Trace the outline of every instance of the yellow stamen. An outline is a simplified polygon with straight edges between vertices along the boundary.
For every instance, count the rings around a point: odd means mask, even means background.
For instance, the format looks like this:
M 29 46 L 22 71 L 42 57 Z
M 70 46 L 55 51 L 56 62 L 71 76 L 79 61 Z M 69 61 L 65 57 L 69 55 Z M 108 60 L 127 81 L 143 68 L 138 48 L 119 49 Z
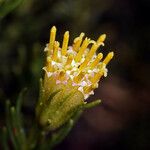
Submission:
M 104 42 L 106 38 L 106 34 L 103 34 L 98 38 L 97 43 L 101 43 Z
M 55 61 L 57 61 L 58 50 L 59 46 L 60 45 L 58 41 L 55 41 L 54 46 L 54 51 L 52 59 Z
M 80 65 L 79 69 L 81 72 L 84 68 L 85 70 L 85 68 L 89 62 L 89 60 L 85 59 L 83 63 Z
M 90 64 L 90 68 L 93 69 L 99 62 L 103 57 L 103 54 L 101 53 L 99 53 L 94 61 Z
M 57 27 L 53 26 L 50 31 L 50 35 L 49 46 L 49 50 L 47 55 L 49 56 L 50 55 L 50 51 L 53 50 L 54 43 L 56 35 L 56 28 Z
M 92 45 L 92 47 L 87 55 L 86 59 L 91 59 L 96 51 L 100 45 L 96 43 Z
M 78 53 L 76 57 L 75 56 L 75 60 L 76 62 L 80 61 L 85 50 L 89 44 L 90 43 L 90 39 L 86 38 L 84 39 L 86 40 L 84 40 L 82 45 L 81 48 L 80 48 Z
M 94 85 L 90 85 L 92 86 L 87 86 L 83 87 L 84 93 L 87 94 L 91 92 L 92 90 L 96 88 Z
M 109 52 L 103 62 L 104 63 L 107 65 L 112 58 L 113 58 L 114 54 L 114 52 L 110 52 L 110 54 Z
M 75 79 L 73 79 L 75 83 L 79 83 L 85 75 L 83 72 L 81 72 L 75 77 L 73 78 Z
M 95 44 L 97 43 L 93 44 L 93 45 L 90 51 L 87 55 L 85 60 L 84 61 L 80 66 L 79 69 L 80 71 L 84 69 L 86 67 L 90 60 L 93 56 L 99 46 L 99 44 Z
M 52 70 L 53 72 L 52 61 L 51 57 L 47 57 L 47 64 L 46 65 L 47 71 L 51 72 Z
M 91 81 L 93 84 L 99 81 L 102 76 L 103 76 L 104 72 L 102 69 L 100 72 L 99 70 L 99 72 L 95 74 L 93 78 L 91 78 Z
M 105 65 L 103 62 L 101 63 L 99 63 L 98 66 L 99 70 L 103 68 Z
M 68 45 L 69 37 L 69 31 L 66 31 L 64 35 L 62 47 L 62 55 L 64 55 L 65 56 L 67 52 Z
M 74 57 L 73 54 L 69 54 L 68 58 L 67 59 L 66 66 L 70 65 Z
M 75 38 L 74 41 L 73 50 L 78 51 L 79 48 L 82 42 L 82 40 L 85 34 L 83 33 L 81 33 L 79 37 Z

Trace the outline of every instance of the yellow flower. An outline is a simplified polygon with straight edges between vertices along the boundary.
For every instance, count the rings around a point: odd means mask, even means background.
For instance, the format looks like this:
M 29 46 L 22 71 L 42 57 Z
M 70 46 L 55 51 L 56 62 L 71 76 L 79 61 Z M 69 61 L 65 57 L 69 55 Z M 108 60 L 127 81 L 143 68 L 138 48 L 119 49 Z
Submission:
M 108 72 L 106 67 L 110 60 L 113 58 L 114 54 L 113 52 L 108 53 L 108 54 L 103 60 L 103 54 L 101 53 L 96 54 L 96 52 L 100 46 L 104 46 L 104 41 L 107 35 L 103 34 L 99 37 L 97 41 L 92 40 L 88 38 L 83 39 L 83 38 L 85 34 L 81 33 L 78 37 L 75 38 L 73 43 L 72 46 L 68 46 L 69 40 L 69 31 L 65 32 L 63 40 L 62 45 L 57 41 L 56 40 L 56 28 L 57 27 L 53 26 L 50 31 L 50 38 L 49 42 L 46 46 L 45 50 L 47 53 L 47 62 L 45 67 L 44 68 L 48 77 L 52 77 L 56 80 L 56 84 L 66 84 L 71 83 L 73 87 L 74 86 L 78 87 L 78 90 L 82 92 L 84 96 L 84 99 L 87 99 L 90 95 L 94 94 L 93 90 L 98 87 L 98 83 L 100 80 L 102 76 L 106 77 Z
M 45 49 L 47 53 L 46 61 L 46 65 L 43 69 L 47 72 L 45 73 L 44 80 L 41 80 L 41 88 L 39 98 L 36 109 L 36 115 L 37 119 L 44 130 L 55 130 L 59 128 L 72 118 L 79 110 L 83 110 L 84 108 L 88 108 L 88 106 L 93 106 L 100 103 L 100 99 L 89 104 L 84 101 L 92 94 L 94 94 L 93 90 L 98 87 L 98 83 L 102 76 L 107 76 L 107 70 L 106 66 L 112 58 L 114 54 L 113 52 L 108 53 L 108 55 L 103 59 L 103 53 L 96 54 L 97 49 L 101 46 L 104 46 L 104 42 L 106 35 L 104 34 L 99 37 L 97 41 L 92 40 L 88 38 L 83 39 L 85 33 L 81 33 L 78 37 L 75 38 L 72 46 L 68 46 L 69 40 L 69 32 L 67 31 L 65 32 L 62 44 L 61 46 L 57 40 L 56 42 L 56 28 L 54 25 L 50 31 L 50 40 Z

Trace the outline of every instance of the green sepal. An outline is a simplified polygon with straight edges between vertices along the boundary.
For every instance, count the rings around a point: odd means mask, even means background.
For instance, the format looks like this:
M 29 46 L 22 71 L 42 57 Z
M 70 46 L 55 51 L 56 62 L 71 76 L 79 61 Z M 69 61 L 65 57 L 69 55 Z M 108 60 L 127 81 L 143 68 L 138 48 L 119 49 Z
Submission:
M 42 89 L 42 93 L 40 94 L 40 98 L 38 102 L 38 104 L 36 108 L 36 116 L 39 123 L 45 130 L 55 130 L 57 129 L 68 121 L 77 111 L 83 104 L 84 106 L 84 98 L 83 94 L 79 91 L 78 91 L 77 87 L 74 87 L 70 84 L 65 84 L 67 85 L 61 84 L 56 84 L 56 81 L 52 78 L 46 78 L 44 82 L 43 81 L 41 85 Z M 46 83 L 47 80 L 47 85 Z

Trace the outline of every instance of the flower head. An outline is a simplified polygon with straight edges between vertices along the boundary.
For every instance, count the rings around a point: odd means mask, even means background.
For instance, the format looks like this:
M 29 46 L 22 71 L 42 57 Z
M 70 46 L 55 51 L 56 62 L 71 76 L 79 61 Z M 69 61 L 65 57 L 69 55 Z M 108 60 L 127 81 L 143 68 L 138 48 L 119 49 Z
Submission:
M 96 54 L 97 49 L 101 46 L 104 46 L 104 42 L 106 35 L 104 34 L 99 37 L 97 41 L 92 40 L 88 38 L 84 38 L 84 33 L 81 33 L 78 37 L 74 39 L 72 46 L 68 46 L 69 38 L 69 32 L 67 31 L 65 32 L 62 44 L 60 45 L 58 41 L 56 41 L 56 27 L 54 26 L 50 31 L 50 40 L 45 49 L 47 53 L 46 61 L 46 65 L 43 69 L 46 71 L 45 75 L 44 80 L 41 80 L 41 88 L 39 98 L 36 109 L 36 115 L 40 125 L 46 130 L 55 130 L 62 126 L 74 116 L 79 110 L 82 110 L 90 104 L 84 101 L 92 94 L 94 93 L 93 90 L 98 87 L 98 83 L 102 76 L 107 76 L 107 71 L 106 67 L 109 62 L 112 58 L 114 54 L 111 52 L 103 59 L 103 53 Z M 94 101 L 90 106 L 101 103 L 99 99 L 98 101 Z
M 93 90 L 98 87 L 98 83 L 100 80 L 102 76 L 106 77 L 108 71 L 106 67 L 110 60 L 113 58 L 114 54 L 113 52 L 108 53 L 106 57 L 104 58 L 103 59 L 103 54 L 101 53 L 96 54 L 96 52 L 100 46 L 104 46 L 104 41 L 107 35 L 103 34 L 99 37 L 97 41 L 91 40 L 92 39 L 86 37 L 84 38 L 85 34 L 81 33 L 79 36 L 74 39 L 72 46 L 68 46 L 69 40 L 69 31 L 65 32 L 62 44 L 55 40 L 56 38 L 56 28 L 57 27 L 53 26 L 50 31 L 50 40 L 48 44 L 46 46 L 45 50 L 47 53 L 47 60 L 46 65 L 44 68 L 48 77 L 52 77 L 56 80 L 56 84 L 66 84 L 71 83 L 72 86 L 77 86 L 78 90 L 82 92 L 84 96 L 84 99 L 88 99 L 89 95 L 94 94 Z

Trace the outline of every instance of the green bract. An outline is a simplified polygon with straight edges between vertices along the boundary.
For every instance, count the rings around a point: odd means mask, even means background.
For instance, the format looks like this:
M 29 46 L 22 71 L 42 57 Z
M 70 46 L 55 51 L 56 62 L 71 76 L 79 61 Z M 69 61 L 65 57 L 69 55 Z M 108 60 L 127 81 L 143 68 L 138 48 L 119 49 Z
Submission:
M 49 77 L 49 79 L 45 74 L 44 83 L 41 79 L 41 88 L 39 100 L 36 109 L 36 116 L 39 123 L 45 130 L 54 130 L 58 128 L 64 124 L 84 105 L 84 97 L 82 93 L 76 88 L 78 87 L 74 87 L 70 84 L 56 84 L 56 82 L 53 77 Z

